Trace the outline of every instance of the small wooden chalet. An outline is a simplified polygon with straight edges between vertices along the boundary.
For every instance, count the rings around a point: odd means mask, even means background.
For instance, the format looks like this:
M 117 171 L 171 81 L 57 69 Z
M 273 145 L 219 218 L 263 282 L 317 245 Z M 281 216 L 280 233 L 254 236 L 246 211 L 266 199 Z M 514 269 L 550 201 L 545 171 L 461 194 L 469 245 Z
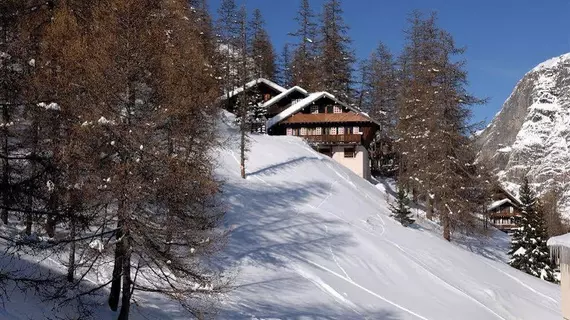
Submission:
M 364 178 L 370 178 L 370 162 L 367 148 L 375 137 L 376 132 L 379 128 L 379 124 L 367 115 L 337 99 L 328 92 L 319 92 L 306 95 L 304 99 L 298 99 L 296 94 L 304 94 L 305 91 L 300 88 L 292 90 L 287 98 L 283 97 L 280 104 L 268 105 L 268 113 L 275 115 L 268 120 L 266 127 L 268 135 L 283 135 L 298 136 L 304 138 L 318 151 L 329 156 Z
M 230 112 L 235 113 L 235 108 L 237 105 L 237 99 L 239 98 L 239 94 L 245 90 L 247 94 L 251 96 L 255 95 L 259 97 L 259 101 L 256 103 L 263 104 L 287 90 L 281 86 L 269 80 L 263 78 L 259 78 L 249 82 L 244 86 L 237 87 L 233 90 L 227 92 L 217 99 L 222 107 Z
M 513 231 L 516 227 L 516 220 L 521 217 L 521 205 L 519 200 L 513 195 L 502 187 L 497 185 L 493 190 L 492 200 L 493 202 L 487 207 L 487 215 L 491 223 L 499 230 L 509 233 Z

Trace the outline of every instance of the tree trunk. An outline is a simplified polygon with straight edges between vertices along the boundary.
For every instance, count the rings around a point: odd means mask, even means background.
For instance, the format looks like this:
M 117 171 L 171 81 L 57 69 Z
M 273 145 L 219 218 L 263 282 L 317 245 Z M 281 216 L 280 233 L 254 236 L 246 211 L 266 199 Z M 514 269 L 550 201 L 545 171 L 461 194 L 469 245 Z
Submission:
M 451 241 L 450 228 L 450 219 L 448 215 L 446 214 L 442 214 L 441 216 L 443 228 L 443 238 L 448 241 Z
M 119 219 L 117 223 L 116 241 L 115 250 L 115 254 L 113 270 L 112 275 L 112 282 L 108 302 L 111 310 L 117 311 L 119 302 L 121 287 L 121 279 L 123 264 L 124 249 L 123 244 L 123 230 L 124 224 L 122 218 L 125 213 L 125 209 L 124 202 L 120 201 L 118 209 L 118 215 Z
M 122 293 L 121 308 L 118 320 L 128 320 L 129 316 L 131 296 L 131 290 L 132 282 L 130 274 L 131 272 L 131 257 L 130 242 L 128 230 L 122 240 L 124 253 L 122 264 L 123 282 Z
M 27 236 L 31 235 L 32 231 L 33 219 L 33 215 L 29 212 L 25 214 L 25 232 Z M 27 203 L 26 207 L 29 211 L 33 210 L 33 201 L 32 196 L 30 193 L 27 198 Z
M 428 198 L 428 203 L 426 215 L 427 219 L 432 220 L 433 220 L 434 212 L 434 207 L 433 200 L 429 194 L 428 195 L 427 200 Z
M 75 218 L 71 216 L 70 225 L 70 248 L 68 266 L 67 278 L 68 282 L 74 282 L 75 264 L 75 260 L 76 244 L 74 240 L 75 240 L 76 234 L 76 225 Z

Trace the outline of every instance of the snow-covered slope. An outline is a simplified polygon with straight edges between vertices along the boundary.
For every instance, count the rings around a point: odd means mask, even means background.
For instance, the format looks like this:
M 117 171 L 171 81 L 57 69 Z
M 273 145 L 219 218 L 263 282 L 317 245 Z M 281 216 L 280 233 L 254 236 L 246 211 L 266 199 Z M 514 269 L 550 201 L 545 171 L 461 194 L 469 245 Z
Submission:
M 567 182 L 570 170 L 570 53 L 544 61 L 524 76 L 486 130 L 477 137 L 481 148 L 479 159 L 491 160 L 501 180 L 515 192 L 522 175 L 527 173 L 541 193 L 557 186 L 565 193 L 561 208 L 564 215 L 570 218 L 570 190 Z
M 508 238 L 499 231 L 490 239 L 454 235 L 454 244 L 441 239 L 439 226 L 419 218 L 413 227 L 405 228 L 389 217 L 388 202 L 393 191 L 390 183 L 370 184 L 329 158 L 313 151 L 307 144 L 295 137 L 253 136 L 247 165 L 248 179 L 240 179 L 239 172 L 237 134 L 229 124 L 223 130 L 229 139 L 227 147 L 219 151 L 217 172 L 225 181 L 222 197 L 228 209 L 228 225 L 233 231 L 220 263 L 236 268 L 235 290 L 222 297 L 220 319 L 381 319 L 389 320 L 424 319 L 436 320 L 445 319 L 479 320 L 486 319 L 556 320 L 561 318 L 559 310 L 560 297 L 559 287 L 520 272 L 505 264 Z M 39 319 L 52 315 L 50 303 L 11 287 L 6 288 L 10 299 L 0 306 L 0 319 L 16 320 Z M 173 301 L 151 293 L 141 293 L 133 307 L 131 318 L 136 320 L 161 319 L 189 319 Z M 117 314 L 109 311 L 106 305 L 106 295 L 93 297 L 93 302 L 101 306 L 94 311 L 94 319 L 115 319 Z M 64 272 L 65 268 L 52 260 L 46 260 L 38 268 Z M 86 282 L 87 286 L 100 283 L 94 275 Z M 1 266 L 14 266 L 15 262 L 9 261 Z M 23 266 L 27 263 L 21 260 L 17 266 Z M 225 123 L 232 123 L 232 119 L 225 118 Z
M 236 279 L 237 289 L 226 297 L 221 318 L 228 319 L 498 319 L 560 319 L 559 304 L 559 287 L 517 271 L 504 263 L 504 255 L 497 250 L 504 249 L 507 240 L 504 236 L 487 242 L 489 247 L 482 246 L 476 238 L 462 238 L 462 245 L 448 243 L 441 238 L 437 227 L 425 221 L 406 229 L 390 218 L 387 201 L 391 189 L 389 184 L 376 186 L 363 180 L 329 158 L 315 152 L 297 137 L 253 136 L 247 167 L 248 179 L 240 179 L 237 148 L 229 147 L 219 154 L 219 173 L 226 181 L 224 196 L 228 203 L 229 217 L 233 232 L 227 248 L 227 259 L 241 270 Z

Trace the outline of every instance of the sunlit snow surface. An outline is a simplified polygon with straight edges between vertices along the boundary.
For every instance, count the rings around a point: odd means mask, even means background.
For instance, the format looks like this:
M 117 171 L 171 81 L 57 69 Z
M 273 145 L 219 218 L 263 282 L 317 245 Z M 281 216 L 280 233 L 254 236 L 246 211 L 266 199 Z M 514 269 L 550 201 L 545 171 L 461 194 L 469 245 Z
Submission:
M 318 154 L 298 138 L 253 135 L 247 165 L 248 178 L 244 180 L 239 177 L 238 135 L 233 126 L 222 124 L 222 133 L 227 139 L 227 147 L 217 152 L 218 165 L 217 174 L 225 181 L 222 196 L 228 211 L 227 227 L 233 230 L 221 261 L 226 267 L 238 270 L 235 280 L 236 290 L 223 296 L 218 319 L 377 319 L 395 320 L 416 319 L 455 319 L 467 320 L 498 319 L 559 320 L 559 287 L 515 270 L 506 264 L 509 238 L 495 230 L 491 239 L 454 235 L 455 241 L 450 244 L 442 239 L 437 225 L 418 216 L 416 225 L 406 229 L 389 217 L 388 203 L 394 188 L 390 182 L 369 183 L 325 156 Z M 139 295 L 131 313 L 131 319 L 189 319 L 176 304 L 164 297 L 149 293 Z M 39 319 L 51 315 L 49 306 L 30 295 L 26 296 L 17 290 L 10 290 L 11 299 L 0 309 L 0 319 Z M 94 315 L 94 319 L 114 319 L 118 314 L 109 312 L 104 295 Z M 63 271 L 63 266 L 46 259 L 43 267 Z M 102 279 L 107 279 L 111 271 L 109 261 L 109 270 L 102 270 Z M 226 114 L 223 122 L 232 123 L 231 115 Z M 95 284 L 101 281 L 95 275 L 89 279 Z M 413 208 L 415 214 L 422 212 Z
M 450 244 L 442 239 L 437 226 L 420 218 L 413 228 L 404 228 L 390 217 L 387 203 L 392 187 L 389 183 L 375 185 L 363 180 L 330 159 L 315 152 L 297 137 L 273 137 L 252 135 L 250 159 L 247 164 L 248 179 L 239 178 L 238 149 L 234 147 L 220 152 L 220 175 L 227 179 L 223 194 L 229 203 L 229 222 L 234 229 L 227 251 L 229 257 L 241 271 L 237 279 L 237 289 L 228 296 L 221 317 L 227 319 L 478 319 L 559 319 L 559 287 L 520 272 L 505 264 L 509 238 L 497 232 L 493 239 L 480 239 L 476 237 L 461 237 L 459 243 Z

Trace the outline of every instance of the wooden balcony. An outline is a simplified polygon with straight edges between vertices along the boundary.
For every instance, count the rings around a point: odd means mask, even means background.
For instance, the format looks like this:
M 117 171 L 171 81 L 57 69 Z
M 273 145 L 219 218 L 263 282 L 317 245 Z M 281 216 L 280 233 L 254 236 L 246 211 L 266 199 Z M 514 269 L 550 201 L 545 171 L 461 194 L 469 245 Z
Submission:
M 336 144 L 345 143 L 357 143 L 355 144 L 361 143 L 362 135 L 358 134 L 344 134 L 340 135 L 306 135 L 301 137 L 305 139 L 310 143 Z

